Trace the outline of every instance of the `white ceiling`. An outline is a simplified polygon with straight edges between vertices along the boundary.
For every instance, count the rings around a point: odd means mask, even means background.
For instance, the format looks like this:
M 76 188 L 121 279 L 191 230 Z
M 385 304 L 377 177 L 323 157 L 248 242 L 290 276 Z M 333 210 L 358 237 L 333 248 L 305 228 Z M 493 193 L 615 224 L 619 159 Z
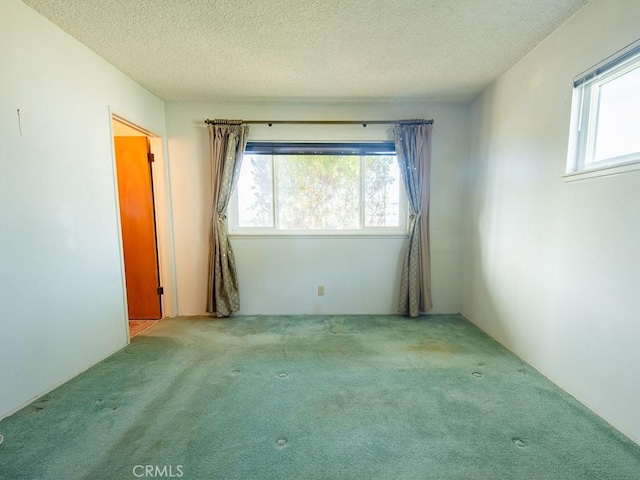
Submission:
M 509 68 L 583 5 L 587 0 L 197 0 L 22 0 L 27 4 L 96 52 L 123 72 L 166 101 L 263 100 L 410 100 L 469 101 Z

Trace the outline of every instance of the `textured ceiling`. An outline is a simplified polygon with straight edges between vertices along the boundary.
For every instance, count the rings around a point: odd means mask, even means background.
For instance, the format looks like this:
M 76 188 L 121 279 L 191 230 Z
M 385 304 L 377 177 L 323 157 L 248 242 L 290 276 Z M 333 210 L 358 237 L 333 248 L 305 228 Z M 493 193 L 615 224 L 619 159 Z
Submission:
M 162 99 L 172 101 L 241 100 L 424 100 L 468 101 L 514 64 L 587 1 L 580 0 L 160 0 L 22 0 L 27 4 Z

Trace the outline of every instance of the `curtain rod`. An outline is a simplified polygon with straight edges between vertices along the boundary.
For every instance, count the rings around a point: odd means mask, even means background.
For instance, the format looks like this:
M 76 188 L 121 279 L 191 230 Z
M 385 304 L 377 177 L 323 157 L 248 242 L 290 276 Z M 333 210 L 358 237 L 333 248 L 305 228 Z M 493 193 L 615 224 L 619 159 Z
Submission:
M 422 119 L 404 120 L 362 120 L 358 121 L 344 120 L 244 120 L 217 120 L 206 119 L 205 124 L 229 124 L 233 125 L 248 124 L 266 124 L 270 127 L 277 124 L 330 125 L 361 125 L 365 127 L 370 124 L 399 124 L 403 125 L 422 124 L 433 124 L 435 120 L 431 119 L 427 120 Z

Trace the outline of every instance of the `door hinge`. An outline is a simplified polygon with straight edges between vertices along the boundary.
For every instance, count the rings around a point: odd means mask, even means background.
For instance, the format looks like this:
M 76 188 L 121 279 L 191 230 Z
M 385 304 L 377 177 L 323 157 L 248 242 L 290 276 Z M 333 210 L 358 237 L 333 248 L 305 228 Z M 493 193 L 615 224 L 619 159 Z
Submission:
M 164 288 L 162 287 L 158 287 L 157 290 L 157 294 L 159 295 L 163 295 L 164 293 Z
M 155 161 L 154 154 L 152 153 L 148 153 L 148 161 L 152 163 Z

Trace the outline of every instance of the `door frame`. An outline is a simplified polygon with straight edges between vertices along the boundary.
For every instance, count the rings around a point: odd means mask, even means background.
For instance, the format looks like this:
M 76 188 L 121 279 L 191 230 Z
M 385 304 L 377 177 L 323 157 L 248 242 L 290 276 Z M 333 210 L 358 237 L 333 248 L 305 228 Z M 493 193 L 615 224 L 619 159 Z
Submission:
M 156 228 L 156 236 L 159 276 L 160 283 L 164 291 L 160 298 L 161 304 L 162 318 L 171 317 L 177 315 L 177 303 L 174 252 L 171 217 L 169 171 L 165 153 L 166 149 L 165 138 L 160 134 L 146 127 L 142 123 L 132 120 L 130 116 L 109 107 L 109 122 L 110 140 L 112 151 L 113 175 L 117 220 L 122 289 L 124 310 L 123 315 L 123 324 L 126 343 L 130 344 L 128 321 L 129 322 L 121 218 L 118 190 L 117 169 L 115 153 L 113 120 L 119 122 L 138 131 L 148 138 L 149 150 L 154 156 L 154 161 L 151 165 L 151 172 L 153 187 L 153 199 Z

